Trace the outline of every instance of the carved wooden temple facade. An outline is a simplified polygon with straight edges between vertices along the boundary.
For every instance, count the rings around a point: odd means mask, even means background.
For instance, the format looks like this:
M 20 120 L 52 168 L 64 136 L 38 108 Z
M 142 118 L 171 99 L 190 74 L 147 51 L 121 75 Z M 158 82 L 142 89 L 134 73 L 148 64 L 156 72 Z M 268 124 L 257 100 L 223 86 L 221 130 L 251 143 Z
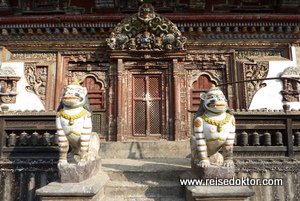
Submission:
M 187 1 L 183 0 L 161 1 L 145 1 L 143 5 L 137 1 L 79 1 L 57 0 L 53 1 L 15 0 L 3 0 L 0 5 L 0 38 L 2 67 L 0 73 L 1 90 L 0 95 L 3 112 L 8 107 L 10 111 L 28 111 L 41 112 L 55 110 L 58 106 L 62 88 L 75 77 L 88 88 L 90 101 L 94 111 L 94 131 L 99 133 L 102 139 L 108 141 L 187 140 L 191 134 L 191 127 L 194 114 L 200 103 L 199 94 L 209 88 L 212 83 L 220 86 L 226 95 L 230 106 L 238 112 L 252 110 L 281 111 L 284 106 L 299 110 L 299 86 L 298 82 L 300 62 L 300 14 L 298 0 L 280 1 L 250 0 Z M 266 80 L 273 77 L 282 77 L 278 80 Z
M 255 178 L 285 178 L 285 185 L 280 187 L 271 187 L 254 186 L 258 199 L 264 194 L 267 200 L 299 200 L 300 142 L 299 96 L 300 58 L 300 0 L 157 0 L 134 1 L 130 0 L 0 0 L 0 108 L 0 167 L 1 171 L 0 184 L 0 200 L 40 200 L 35 194 L 36 189 L 57 179 L 57 162 L 58 154 L 55 124 L 55 112 L 59 104 L 63 87 L 68 85 L 75 76 L 88 90 L 90 103 L 93 109 L 93 130 L 99 134 L 104 145 L 102 151 L 108 153 L 106 147 L 116 144 L 137 143 L 148 145 L 152 151 L 158 151 L 146 143 L 159 144 L 184 143 L 188 148 L 188 141 L 192 134 L 192 121 L 200 103 L 199 94 L 215 84 L 221 88 L 226 96 L 235 116 L 237 125 L 237 136 L 234 148 L 234 155 L 237 175 L 244 175 Z

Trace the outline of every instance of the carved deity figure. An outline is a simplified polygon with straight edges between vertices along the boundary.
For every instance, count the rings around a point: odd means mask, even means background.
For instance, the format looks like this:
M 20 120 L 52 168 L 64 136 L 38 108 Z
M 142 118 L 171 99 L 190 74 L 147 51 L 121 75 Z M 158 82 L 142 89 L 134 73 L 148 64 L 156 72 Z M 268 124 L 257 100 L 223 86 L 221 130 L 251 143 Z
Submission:
M 234 117 L 228 107 L 227 101 L 222 91 L 213 85 L 206 93 L 201 93 L 200 97 L 202 100 L 196 117 L 194 121 L 194 135 L 191 139 L 191 143 L 192 155 L 194 162 L 198 164 L 198 166 L 203 167 L 207 167 L 214 163 L 218 165 L 222 164 L 226 167 L 235 167 L 232 159 L 233 153 L 233 147 L 235 135 L 235 121 Z M 222 148 L 222 156 L 218 151 Z
M 150 3 L 145 3 L 141 5 L 139 9 L 138 18 L 146 22 L 150 21 L 151 20 L 155 17 L 154 8 Z
M 64 88 L 62 100 L 57 112 L 56 119 L 56 125 L 58 138 L 59 152 L 59 164 L 64 164 L 68 163 L 68 158 L 74 157 L 75 161 L 79 162 L 79 164 L 85 164 L 86 161 L 91 160 L 97 159 L 100 145 L 100 141 L 98 136 L 96 133 L 92 133 L 92 115 L 90 106 L 88 100 L 87 93 L 87 89 L 79 85 L 79 82 L 75 79 L 72 84 L 69 85 Z M 69 145 L 71 146 L 72 150 L 68 155 Z
M 145 50 L 149 50 L 152 49 L 155 42 L 155 38 L 154 35 L 146 31 L 146 32 L 142 33 L 144 34 L 139 34 L 137 37 L 137 41 L 139 49 Z

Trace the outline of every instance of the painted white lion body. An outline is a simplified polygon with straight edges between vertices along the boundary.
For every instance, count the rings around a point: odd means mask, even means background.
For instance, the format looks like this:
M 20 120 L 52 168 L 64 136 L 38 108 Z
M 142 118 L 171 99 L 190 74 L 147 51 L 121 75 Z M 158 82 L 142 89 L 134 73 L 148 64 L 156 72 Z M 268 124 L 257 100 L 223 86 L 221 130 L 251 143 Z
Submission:
M 227 108 L 227 102 L 222 92 L 218 89 L 210 90 L 201 96 L 203 102 L 204 112 L 200 115 L 195 118 L 194 123 L 194 137 L 191 138 L 191 146 L 194 160 L 198 160 L 200 166 L 205 167 L 209 166 L 212 163 L 221 163 L 225 166 L 230 167 L 234 166 L 233 165 L 232 157 L 233 153 L 233 147 L 235 135 L 235 120 L 233 115 L 226 112 Z M 222 153 L 223 157 L 217 152 L 222 148 Z M 220 106 L 218 109 L 216 106 L 218 103 Z
M 92 133 L 92 114 L 88 110 L 84 108 L 87 100 L 87 93 L 86 88 L 82 87 L 78 84 L 74 84 L 66 86 L 62 101 L 62 108 L 58 112 L 56 116 L 56 124 L 59 146 L 60 154 L 59 163 L 67 163 L 69 144 L 72 149 L 70 156 L 79 155 L 81 164 L 88 160 L 92 160 L 97 158 L 100 145 L 100 141 L 98 136 L 96 133 Z

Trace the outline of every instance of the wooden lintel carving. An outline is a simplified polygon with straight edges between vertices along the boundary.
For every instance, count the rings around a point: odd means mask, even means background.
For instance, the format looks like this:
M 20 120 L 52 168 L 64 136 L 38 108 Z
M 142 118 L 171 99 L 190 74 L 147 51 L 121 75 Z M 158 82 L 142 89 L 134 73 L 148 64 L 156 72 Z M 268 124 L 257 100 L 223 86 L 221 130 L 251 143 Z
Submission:
M 222 53 L 206 52 L 190 52 L 186 55 L 185 62 L 185 68 L 188 69 L 221 69 L 226 68 L 226 66 L 228 63 L 228 59 L 230 56 L 231 55 Z

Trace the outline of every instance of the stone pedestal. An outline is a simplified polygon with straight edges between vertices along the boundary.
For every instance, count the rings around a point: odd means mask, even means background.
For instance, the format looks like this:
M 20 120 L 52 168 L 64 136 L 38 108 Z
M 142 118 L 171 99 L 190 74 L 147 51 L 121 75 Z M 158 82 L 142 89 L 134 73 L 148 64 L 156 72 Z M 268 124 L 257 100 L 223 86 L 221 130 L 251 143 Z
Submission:
M 63 183 L 53 182 L 41 188 L 36 191 L 37 195 L 41 197 L 41 201 L 56 201 L 60 200 L 69 201 L 99 201 L 103 200 L 104 194 L 104 185 L 110 180 L 107 174 L 101 171 L 100 170 L 97 174 L 90 178 L 79 183 Z
M 60 178 L 60 182 L 63 183 L 76 183 L 81 182 L 87 179 L 92 177 L 98 173 L 100 171 L 101 167 L 101 160 L 99 157 L 99 159 L 87 161 L 84 165 L 78 165 L 77 163 L 59 164 L 58 166 Z
M 243 201 L 249 197 L 253 196 L 255 194 L 254 191 L 249 188 L 245 186 L 186 186 L 186 200 L 189 201 Z
M 212 178 L 225 179 L 229 179 L 234 177 L 235 175 L 235 169 L 233 168 L 224 167 L 222 166 L 212 165 L 208 167 L 201 167 L 196 164 L 192 161 L 191 163 L 192 171 L 196 176 L 199 179 L 207 179 Z

